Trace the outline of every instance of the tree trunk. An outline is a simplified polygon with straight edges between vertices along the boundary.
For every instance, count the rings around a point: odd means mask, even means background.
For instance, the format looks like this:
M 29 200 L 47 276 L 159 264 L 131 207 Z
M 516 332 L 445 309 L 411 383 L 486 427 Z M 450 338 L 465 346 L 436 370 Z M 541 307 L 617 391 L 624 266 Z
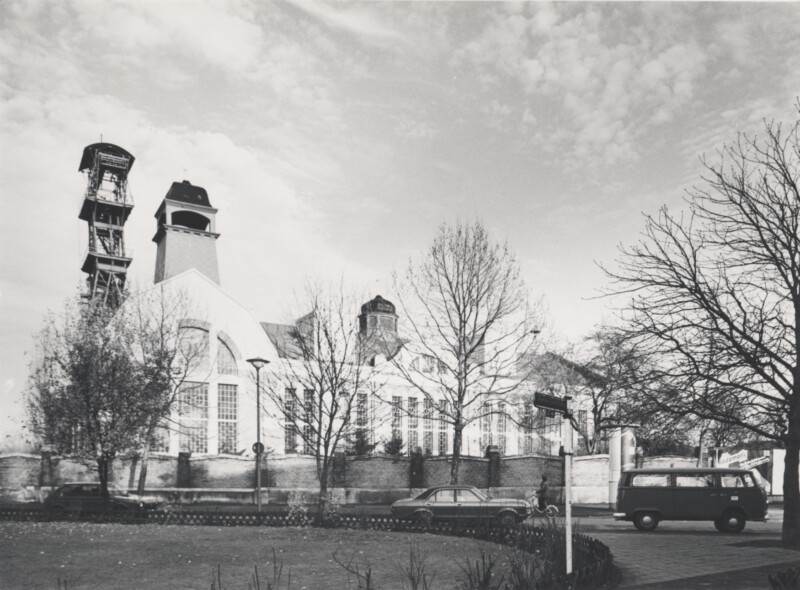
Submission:
M 320 483 L 317 514 L 317 523 L 323 523 L 323 517 L 328 500 L 328 474 L 329 466 L 327 462 L 323 466 L 320 475 Z
M 454 428 L 453 445 L 453 453 L 452 458 L 450 484 L 453 485 L 459 483 L 459 468 L 461 452 L 461 445 L 463 433 L 463 426 L 457 423 Z
M 144 494 L 146 482 L 148 463 L 150 451 L 150 445 L 145 443 L 140 460 L 140 470 L 137 487 L 137 494 L 141 496 Z
M 98 456 L 97 461 L 101 495 L 104 502 L 108 502 L 109 498 L 108 484 L 109 468 L 110 459 L 106 453 L 103 453 Z
M 786 447 L 784 479 L 783 483 L 784 509 L 782 532 L 782 544 L 796 547 L 800 546 L 800 484 L 798 470 L 800 455 L 800 433 L 790 432 Z M 793 429 L 790 425 L 791 430 L 800 429 L 800 423 L 794 422 Z
M 147 434 L 145 438 L 145 442 L 141 457 L 140 472 L 137 487 L 137 494 L 142 495 L 145 490 L 149 458 L 151 445 L 155 432 L 156 424 L 151 422 L 148 428 Z

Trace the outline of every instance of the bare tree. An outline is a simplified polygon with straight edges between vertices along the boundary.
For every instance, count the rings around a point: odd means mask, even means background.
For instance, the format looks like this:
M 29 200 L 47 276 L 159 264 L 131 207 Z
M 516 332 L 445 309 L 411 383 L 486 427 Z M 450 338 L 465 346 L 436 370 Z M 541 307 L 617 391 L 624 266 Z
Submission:
M 601 327 L 585 339 L 580 347 L 570 346 L 560 354 L 549 352 L 535 358 L 533 362 L 533 379 L 537 389 L 560 397 L 564 395 L 572 398 L 570 419 L 573 427 L 582 440 L 585 452 L 589 454 L 601 452 L 600 445 L 606 430 L 628 422 L 635 389 L 643 387 L 649 377 L 646 359 L 625 341 L 624 335 L 610 327 Z M 591 419 L 581 420 L 579 412 L 586 412 Z
M 292 325 L 285 326 L 273 334 L 281 361 L 277 370 L 271 371 L 266 392 L 272 402 L 272 413 L 283 422 L 288 438 L 302 445 L 298 450 L 315 456 L 319 490 L 318 518 L 322 517 L 327 500 L 334 455 L 349 438 L 354 438 L 358 429 L 369 429 L 369 423 L 359 424 L 360 417 L 369 415 L 371 398 L 381 386 L 370 363 L 372 349 L 360 334 L 354 313 L 358 308 L 357 298 L 346 294 L 341 284 L 337 287 L 324 287 L 309 284 L 306 288 L 301 304 L 308 312 Z
M 605 270 L 615 282 L 614 293 L 631 294 L 630 310 L 625 315 L 629 331 L 639 349 L 658 356 L 660 368 L 682 406 L 696 416 L 749 429 L 758 436 L 775 441 L 787 448 L 783 489 L 785 504 L 782 538 L 785 544 L 800 546 L 800 491 L 798 487 L 798 458 L 800 454 L 800 264 L 800 135 L 797 122 L 786 132 L 780 124 L 766 123 L 762 139 L 741 135 L 735 144 L 723 147 L 715 164 L 703 159 L 706 170 L 702 184 L 687 193 L 688 215 L 675 217 L 664 207 L 656 217 L 648 216 L 643 237 L 637 245 L 621 249 L 618 270 Z
M 480 222 L 471 225 L 441 226 L 424 259 L 410 262 L 402 279 L 395 275 L 395 284 L 410 332 L 405 354 L 392 356 L 393 365 L 410 387 L 438 410 L 440 418 L 453 428 L 453 458 L 451 466 L 451 483 L 458 483 L 463 429 L 472 422 L 500 412 L 499 403 L 516 390 L 527 376 L 520 374 L 520 359 L 530 353 L 538 326 L 531 310 L 515 256 L 508 245 L 493 242 Z
M 183 324 L 187 318 L 197 314 L 190 314 L 189 296 L 183 292 L 166 292 L 163 285 L 156 285 L 154 288 L 127 299 L 126 303 L 132 324 L 131 329 L 134 361 L 141 378 L 141 397 L 149 404 L 147 421 L 141 444 L 141 457 L 137 491 L 141 495 L 145 489 L 150 451 L 157 443 L 158 430 L 166 431 L 172 414 L 176 410 L 183 385 L 189 376 L 198 368 L 208 351 L 206 344 L 187 337 Z

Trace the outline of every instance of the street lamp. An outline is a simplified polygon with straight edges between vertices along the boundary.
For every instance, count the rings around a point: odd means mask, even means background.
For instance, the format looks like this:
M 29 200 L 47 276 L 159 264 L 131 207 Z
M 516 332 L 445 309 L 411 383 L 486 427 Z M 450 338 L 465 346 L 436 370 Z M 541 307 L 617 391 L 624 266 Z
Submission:
M 253 447 L 256 457 L 256 489 L 257 511 L 260 515 L 261 511 L 261 457 L 264 447 L 261 441 L 260 416 L 260 370 L 270 362 L 260 357 L 257 357 L 246 360 L 256 369 L 257 381 L 257 416 L 257 440 Z

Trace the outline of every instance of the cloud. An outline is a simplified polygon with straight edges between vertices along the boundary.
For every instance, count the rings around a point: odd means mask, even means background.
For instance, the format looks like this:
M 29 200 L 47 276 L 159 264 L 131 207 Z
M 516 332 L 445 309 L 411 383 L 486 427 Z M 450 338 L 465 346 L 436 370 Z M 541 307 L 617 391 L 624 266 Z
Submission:
M 294 6 L 333 29 L 344 31 L 367 43 L 383 44 L 387 42 L 401 42 L 405 43 L 405 39 L 398 31 L 382 22 L 367 10 L 363 10 L 358 4 L 341 4 L 331 5 L 311 0 L 290 0 Z

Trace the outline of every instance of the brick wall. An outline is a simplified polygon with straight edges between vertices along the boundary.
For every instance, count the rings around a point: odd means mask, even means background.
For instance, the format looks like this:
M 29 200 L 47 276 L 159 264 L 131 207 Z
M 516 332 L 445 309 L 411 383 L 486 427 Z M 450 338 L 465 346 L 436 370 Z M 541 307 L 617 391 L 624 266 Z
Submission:
M 406 457 L 373 456 L 369 457 L 345 457 L 338 484 L 346 501 L 370 503 L 384 502 L 388 498 L 405 497 L 410 491 L 410 460 Z M 39 457 L 32 455 L 0 455 L 0 489 L 10 490 L 28 487 L 58 485 L 67 481 L 97 480 L 95 466 L 70 457 Z M 555 497 L 560 493 L 562 484 L 562 459 L 557 457 L 528 456 L 501 458 L 499 486 L 491 493 L 524 497 L 537 488 L 542 474 L 547 472 Z M 250 457 L 226 456 L 198 456 L 189 458 L 191 488 L 199 489 L 251 489 L 255 487 L 254 459 Z M 305 456 L 270 456 L 264 460 L 262 471 L 262 486 L 271 498 L 284 500 L 292 490 L 317 490 L 318 484 L 314 458 Z M 594 497 L 604 489 L 607 498 L 607 456 L 576 458 L 573 479 L 579 503 L 581 496 Z M 177 489 L 178 457 L 154 453 L 148 460 L 147 490 Z M 459 482 L 483 489 L 488 487 L 488 459 L 462 456 L 459 473 Z M 424 463 L 424 487 L 449 483 L 451 463 L 447 457 L 428 457 Z M 117 459 L 112 468 L 111 481 L 128 488 L 136 488 L 141 465 L 137 459 Z
M 40 457 L 36 455 L 21 454 L 4 456 L 0 462 L 0 487 L 11 489 L 16 489 L 29 486 L 39 486 L 39 481 Z
M 275 487 L 284 488 L 303 488 L 314 489 L 319 487 L 316 471 L 316 465 L 314 457 L 302 456 L 284 456 L 280 457 L 270 457 L 269 462 L 269 469 L 274 480 Z
M 368 458 L 350 457 L 346 458 L 345 481 L 345 487 L 362 488 L 407 488 L 409 484 L 410 459 L 404 457 L 400 458 L 377 456 Z M 429 462 L 425 462 L 426 471 Z

